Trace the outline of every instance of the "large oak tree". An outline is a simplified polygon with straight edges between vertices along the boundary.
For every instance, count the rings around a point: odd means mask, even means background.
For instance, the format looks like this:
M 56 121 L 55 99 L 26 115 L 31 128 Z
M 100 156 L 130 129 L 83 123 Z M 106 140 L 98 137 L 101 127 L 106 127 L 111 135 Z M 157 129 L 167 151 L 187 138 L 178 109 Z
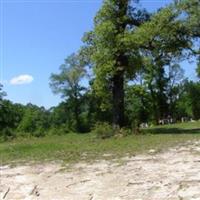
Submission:
M 124 83 L 126 79 L 132 77 L 134 73 L 140 64 L 140 55 L 137 49 L 128 49 L 125 45 L 126 37 L 126 33 L 134 31 L 136 28 L 149 19 L 148 13 L 144 10 L 139 10 L 137 7 L 137 1 L 125 0 L 105 0 L 102 7 L 97 14 L 94 20 L 94 30 L 90 32 L 85 35 L 84 40 L 88 46 L 88 48 L 90 51 L 90 58 L 94 68 L 95 78 L 93 87 L 96 93 L 102 100 L 102 108 L 105 109 L 108 107 L 112 106 L 113 118 L 113 124 L 122 127 L 124 124 Z

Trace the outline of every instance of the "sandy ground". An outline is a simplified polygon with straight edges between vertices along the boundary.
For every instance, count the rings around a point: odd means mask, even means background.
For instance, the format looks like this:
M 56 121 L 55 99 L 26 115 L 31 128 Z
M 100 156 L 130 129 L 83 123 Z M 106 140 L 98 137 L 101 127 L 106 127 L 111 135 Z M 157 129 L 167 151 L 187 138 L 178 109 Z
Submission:
M 152 149 L 147 155 L 143 155 L 123 158 L 120 163 L 112 161 L 99 161 L 92 164 L 79 163 L 67 170 L 63 170 L 61 164 L 54 164 L 52 163 L 40 165 L 19 166 L 12 168 L 8 166 L 1 166 L 1 178 L 0 193 L 1 199 L 20 200 L 170 200 L 200 200 L 200 142 L 198 142 L 174 148 L 162 153 L 155 153 Z

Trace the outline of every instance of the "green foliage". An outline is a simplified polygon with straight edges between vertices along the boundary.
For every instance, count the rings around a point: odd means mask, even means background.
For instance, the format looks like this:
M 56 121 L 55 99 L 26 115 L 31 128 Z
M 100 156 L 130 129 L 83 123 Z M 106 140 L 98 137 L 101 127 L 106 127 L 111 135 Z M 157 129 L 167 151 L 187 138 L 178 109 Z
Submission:
M 70 108 L 66 102 L 61 102 L 58 106 L 54 107 L 53 106 L 50 110 L 50 115 L 51 127 L 57 127 L 61 126 L 66 123 L 69 123 L 70 119 L 71 118 L 72 118 L 70 111 Z
M 99 138 L 104 139 L 109 138 L 115 135 L 115 131 L 111 125 L 105 122 L 101 123 L 97 123 L 94 127 L 92 131 L 92 133 L 93 133 Z
M 198 82 L 189 81 L 185 81 L 184 85 L 182 85 L 181 93 L 179 98 L 177 102 L 176 111 L 178 114 L 179 112 L 179 116 L 184 116 L 192 118 L 196 120 L 200 119 L 200 106 L 199 102 L 200 90 L 200 83 Z
M 190 108 L 192 113 L 192 117 L 195 119 L 200 119 L 200 105 L 199 101 L 200 95 L 200 83 L 189 82 L 188 84 L 187 82 L 186 89 L 188 97 L 189 105 Z
M 63 124 L 57 127 L 51 127 L 48 132 L 48 135 L 64 135 L 70 132 L 70 131 L 67 125 Z
M 196 38 L 200 37 L 200 29 L 199 31 L 200 23 L 200 2 L 197 0 L 180 0 L 176 5 L 177 8 L 181 14 L 184 14 L 186 19 L 184 20 L 184 24 L 186 28 L 186 29 L 189 34 L 188 36 Z
M 200 37 L 200 1 L 198 0 L 180 0 L 176 5 L 177 10 L 184 16 L 183 25 L 185 29 L 185 33 L 188 40 L 190 40 L 189 53 L 190 56 L 196 56 L 198 60 L 197 63 L 198 65 L 199 61 L 200 49 L 199 43 Z M 197 75 L 199 75 L 199 69 L 197 66 Z
M 76 131 L 80 131 L 81 127 L 80 126 L 80 113 L 81 101 L 82 93 L 83 93 L 85 89 L 84 87 L 80 85 L 80 82 L 86 74 L 86 72 L 82 65 L 82 63 L 79 57 L 79 55 L 73 54 L 66 58 L 64 64 L 60 66 L 60 73 L 58 74 L 52 74 L 50 78 L 51 80 L 50 85 L 54 93 L 61 93 L 62 97 L 68 100 L 68 104 L 71 108 L 73 114 L 72 119 L 74 119 L 73 123 L 73 127 Z
M 134 134 L 133 130 L 129 128 L 123 127 L 119 129 L 117 129 L 115 130 L 116 134 L 116 138 L 117 136 L 119 138 L 128 136 Z
M 113 107 L 113 118 L 118 118 L 122 117 L 119 111 L 123 112 L 124 92 L 123 85 L 124 79 L 128 81 L 133 79 L 139 70 L 144 69 L 149 87 L 151 91 L 152 100 L 155 104 L 153 110 L 155 111 L 154 115 L 155 121 L 166 116 L 173 108 L 169 106 L 166 100 L 168 95 L 166 89 L 167 89 L 169 80 L 165 76 L 165 66 L 172 66 L 185 57 L 185 50 L 193 48 L 194 44 L 193 40 L 186 24 L 191 24 L 194 33 L 197 21 L 192 20 L 193 17 L 198 15 L 197 12 L 193 15 L 191 10 L 186 10 L 192 17 L 182 18 L 182 10 L 176 8 L 176 4 L 172 4 L 158 11 L 154 14 L 150 15 L 144 10 L 139 10 L 135 4 L 127 0 L 126 1 L 118 0 L 114 1 L 110 0 L 106 0 L 96 16 L 94 22 L 94 28 L 92 32 L 87 33 L 83 39 L 86 47 L 83 48 L 86 52 L 92 65 L 95 76 L 93 87 L 95 93 L 101 100 L 101 106 L 102 110 L 109 110 L 110 107 Z M 197 1 L 193 0 L 193 4 L 197 5 Z M 120 111 L 116 107 L 122 107 Z M 185 1 L 179 1 L 183 3 L 185 5 Z M 186 9 L 183 5 L 181 9 Z M 158 111 L 156 114 L 156 107 Z
M 18 131 L 27 132 L 29 132 L 38 137 L 39 136 L 43 136 L 46 129 L 48 129 L 50 125 L 49 117 L 49 113 L 42 107 L 40 108 L 31 104 L 28 104 L 25 109 L 23 117 L 20 123 L 17 128 Z
M 132 127 L 133 128 L 137 128 L 141 122 L 142 123 L 149 121 L 151 109 L 150 100 L 150 96 L 146 89 L 143 86 L 139 85 L 133 85 L 131 86 L 127 86 L 126 91 L 126 98 L 125 102 L 126 108 L 126 115 L 128 119 L 128 124 L 126 124 Z
M 79 55 L 73 54 L 72 54 L 65 59 L 65 63 L 60 66 L 60 73 L 58 74 L 52 74 L 50 78 L 51 82 L 50 81 L 50 86 L 55 94 L 60 93 L 61 93 L 62 97 L 65 98 L 77 98 L 80 96 L 80 92 L 85 89 L 83 87 L 79 85 L 81 80 L 85 75 L 85 69 L 84 69 L 78 56 Z
M 141 56 L 136 48 L 127 49 L 125 45 L 126 37 L 125 30 L 134 30 L 141 23 L 148 19 L 148 13 L 144 10 L 140 10 L 136 7 L 132 7 L 132 2 L 127 0 L 120 0 L 114 1 L 110 0 L 106 0 L 101 8 L 95 17 L 94 22 L 94 30 L 86 34 L 83 39 L 86 45 L 86 50 L 90 51 L 89 57 L 92 64 L 95 77 L 93 87 L 96 96 L 102 100 L 100 105 L 102 110 L 106 111 L 113 107 L 113 119 L 117 120 L 118 126 L 123 120 L 123 104 L 124 100 L 123 93 L 123 78 L 128 78 L 129 79 L 135 75 L 136 69 L 141 66 Z M 121 107 L 121 113 L 117 111 Z M 118 79 L 121 78 L 121 81 Z M 116 102 L 115 104 L 112 102 Z
M 197 64 L 197 70 L 196 68 L 197 75 L 200 79 L 200 57 L 199 60 Z
M 143 76 L 144 80 L 144 84 L 148 89 L 150 93 L 150 100 L 152 104 L 152 111 L 154 120 L 157 121 L 160 119 L 165 118 L 168 116 L 175 117 L 176 113 L 175 109 L 176 105 L 177 99 L 181 91 L 179 86 L 182 82 L 184 79 L 184 72 L 181 67 L 177 64 L 170 64 L 167 66 L 162 66 L 156 65 L 145 69 L 144 72 Z M 162 61 L 162 58 L 160 58 L 160 61 Z
M 3 129 L 0 131 L 0 141 L 6 141 L 14 139 L 16 136 L 16 132 L 14 131 L 10 128 L 7 127 Z
M 96 123 L 92 130 L 92 132 L 97 138 L 104 139 L 110 138 L 114 136 L 114 137 L 119 138 L 127 136 L 132 134 L 133 133 L 134 133 L 131 129 L 127 128 L 114 127 L 108 123 L 106 122 L 99 122 L 97 123 Z
M 0 82 L 0 103 L 1 101 L 2 100 L 5 95 L 6 97 L 6 93 L 3 91 L 2 90 L 3 86 Z
M 22 118 L 23 114 L 23 106 L 22 106 L 19 104 L 13 104 L 11 101 L 7 100 L 3 100 L 1 101 L 0 110 L 0 129 L 3 129 L 7 127 L 12 128 L 16 128 L 20 122 Z

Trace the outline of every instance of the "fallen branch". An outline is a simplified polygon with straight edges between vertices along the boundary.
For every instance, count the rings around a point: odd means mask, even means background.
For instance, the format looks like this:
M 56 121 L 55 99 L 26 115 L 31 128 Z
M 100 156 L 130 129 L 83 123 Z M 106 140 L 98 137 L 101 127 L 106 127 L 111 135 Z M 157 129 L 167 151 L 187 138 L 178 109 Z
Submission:
M 80 181 L 82 183 L 84 183 L 92 180 L 89 179 L 84 180 Z
M 78 183 L 73 183 L 68 185 L 65 187 L 69 187 L 73 185 L 76 185 Z
M 89 200 L 92 200 L 93 198 L 93 196 L 91 196 Z
M 30 193 L 30 195 L 34 194 L 35 190 L 37 189 L 37 185 L 36 184 Z
M 66 186 L 67 187 L 71 187 L 69 186 L 75 185 L 80 183 L 84 183 L 92 180 L 88 179 L 85 179 L 87 180 L 81 180 L 83 181 L 73 183 Z
M 93 200 L 93 195 L 91 194 L 88 195 L 90 196 L 89 200 Z
M 9 187 L 3 197 L 3 199 L 5 199 L 10 190 L 10 187 Z
M 145 183 L 143 182 L 130 182 L 126 185 L 128 186 L 133 185 L 140 185 Z

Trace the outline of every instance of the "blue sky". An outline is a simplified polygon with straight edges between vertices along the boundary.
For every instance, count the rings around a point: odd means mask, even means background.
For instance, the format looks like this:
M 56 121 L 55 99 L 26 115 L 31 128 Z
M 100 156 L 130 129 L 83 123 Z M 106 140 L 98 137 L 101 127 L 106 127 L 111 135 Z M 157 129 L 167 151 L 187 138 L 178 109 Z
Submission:
M 49 80 L 50 74 L 58 72 L 58 68 L 62 64 L 64 59 L 70 54 L 78 50 L 81 45 L 81 40 L 83 33 L 92 29 L 94 16 L 102 4 L 102 0 L 27 0 L 0 0 L 1 4 L 0 15 L 0 40 L 0 81 L 3 82 L 4 88 L 8 95 L 7 98 L 15 102 L 21 103 L 25 104 L 29 102 L 42 106 L 42 105 L 48 108 L 56 105 L 61 101 L 60 97 L 53 95 L 49 86 Z M 171 2 L 168 0 L 141 0 L 141 4 L 146 8 L 152 11 Z M 187 76 L 193 79 L 195 78 L 195 72 L 194 74 L 195 64 L 182 63 L 182 66 L 185 70 Z

